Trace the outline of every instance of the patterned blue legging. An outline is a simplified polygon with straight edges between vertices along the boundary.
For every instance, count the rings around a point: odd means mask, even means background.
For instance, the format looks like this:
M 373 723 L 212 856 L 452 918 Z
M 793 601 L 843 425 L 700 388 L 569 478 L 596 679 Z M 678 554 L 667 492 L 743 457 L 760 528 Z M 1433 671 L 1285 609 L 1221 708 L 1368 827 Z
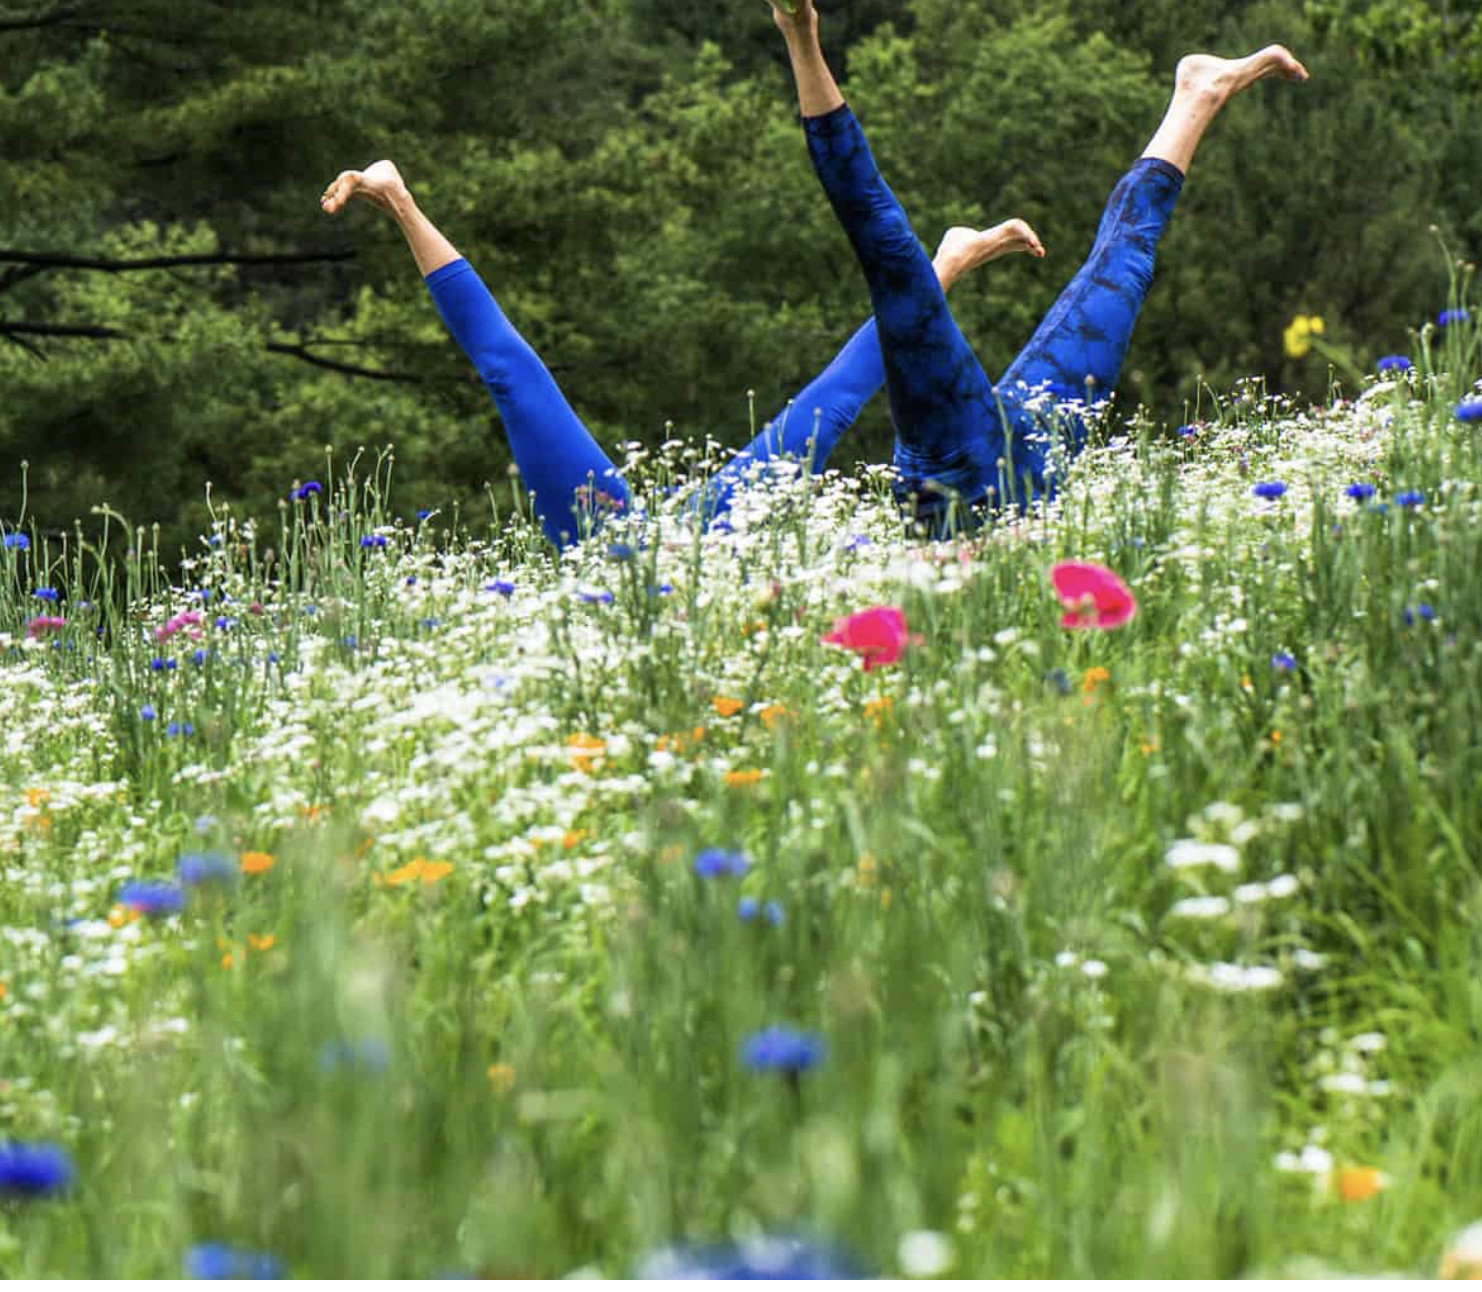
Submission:
M 1120 371 L 1136 318 L 1152 280 L 1156 245 L 1169 219 L 1184 178 L 1176 167 L 1159 159 L 1141 159 L 1115 187 L 1088 259 L 995 388 L 954 322 L 929 258 L 913 232 L 905 212 L 880 175 L 859 124 L 847 105 L 803 123 L 814 167 L 863 268 L 873 303 L 896 437 L 897 493 L 931 529 L 944 526 L 954 497 L 960 504 L 1027 499 L 1052 490 L 1056 440 L 1071 454 L 1083 445 L 1087 429 L 1078 412 L 1109 397 Z
M 606 516 L 626 510 L 630 494 L 620 472 L 579 419 L 537 354 L 511 325 L 480 278 L 466 260 L 459 259 L 428 274 L 425 283 L 450 332 L 474 364 L 499 409 L 514 459 L 548 539 L 559 547 L 578 541 Z M 884 371 L 873 319 L 857 330 L 825 370 L 797 394 L 789 406 L 768 422 L 752 442 L 697 491 L 694 505 L 705 515 L 714 517 L 728 508 L 734 491 L 755 463 L 782 456 L 809 461 L 817 473 L 862 408 L 884 383 Z

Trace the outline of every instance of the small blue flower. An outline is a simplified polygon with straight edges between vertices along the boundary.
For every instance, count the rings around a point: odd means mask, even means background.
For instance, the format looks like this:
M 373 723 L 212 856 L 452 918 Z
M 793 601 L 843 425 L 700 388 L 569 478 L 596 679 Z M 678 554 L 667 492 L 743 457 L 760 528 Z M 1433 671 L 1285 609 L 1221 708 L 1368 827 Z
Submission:
M 405 586 L 415 586 L 417 583 L 417 577 L 414 575 L 406 577 L 405 581 Z
M 587 604 L 612 604 L 615 595 L 609 590 L 601 590 L 595 591 L 585 590 L 580 593 L 580 599 Z
M 865 1277 L 865 1271 L 848 1256 L 828 1246 L 795 1236 L 759 1235 L 736 1242 L 704 1247 L 683 1245 L 662 1248 L 643 1257 L 635 1274 L 642 1280 L 685 1281 L 782 1280 L 857 1280 Z
M 1406 627 L 1413 626 L 1417 619 L 1426 622 L 1432 621 L 1437 617 L 1437 613 L 1433 606 L 1427 603 L 1420 603 L 1412 609 L 1408 607 L 1403 611 L 1402 618 Z
M 1440 326 L 1445 327 L 1458 323 L 1467 322 L 1470 318 L 1469 310 L 1463 308 L 1447 309 L 1440 312 L 1437 317 L 1437 322 Z
M 197 887 L 205 884 L 234 882 L 239 870 L 230 858 L 218 852 L 183 853 L 177 861 L 177 876 L 186 887 Z
M 29 550 L 31 544 L 28 535 L 20 532 L 13 532 L 4 534 L 3 541 L 3 548 L 24 551 Z
M 341 1071 L 358 1071 L 373 1074 L 385 1073 L 390 1065 L 390 1049 L 380 1038 L 368 1037 L 355 1041 L 342 1039 L 326 1042 L 319 1052 L 319 1067 L 322 1072 Z
M 774 927 L 781 927 L 785 918 L 782 908 L 776 901 L 770 900 L 763 903 L 752 897 L 742 897 L 738 903 L 738 917 L 744 922 L 753 922 L 761 915 L 767 923 Z
M 1192 424 L 1187 424 L 1178 428 L 1177 433 L 1180 437 L 1187 439 L 1191 439 L 1197 436 L 1198 432 L 1198 427 Z
M 1372 497 L 1376 491 L 1374 485 L 1364 482 L 1350 484 L 1345 490 L 1346 497 L 1360 501 L 1364 501 Z
M 193 735 L 194 729 L 190 722 L 172 722 L 166 726 L 166 736 L 171 737 L 184 736 L 188 737 Z
M 617 562 L 629 562 L 635 559 L 635 549 L 629 544 L 618 542 L 610 543 L 606 551 L 607 559 Z
M 203 648 L 198 648 L 193 651 L 191 658 L 194 665 L 201 666 L 205 664 L 208 657 L 208 652 Z
M 356 635 L 350 634 L 343 637 L 343 645 L 349 649 L 353 650 L 357 648 L 358 643 Z
M 740 1054 L 743 1064 L 752 1072 L 781 1072 L 787 1074 L 797 1074 L 817 1066 L 825 1058 L 826 1048 L 821 1036 L 781 1026 L 774 1026 L 754 1034 L 743 1043 Z
M 1287 488 L 1285 483 L 1278 481 L 1257 483 L 1252 490 L 1252 494 L 1258 498 L 1272 500 L 1280 498 L 1286 494 Z
M 231 626 L 231 620 L 225 615 L 217 617 L 214 621 L 214 626 L 220 630 L 228 630 Z
M 59 600 L 59 593 L 55 588 L 47 587 L 37 587 L 32 595 L 37 599 L 48 602 L 54 603 Z
M 269 664 L 275 664 L 279 662 L 279 654 L 275 651 L 268 651 L 266 658 L 266 662 Z
M 155 881 L 134 881 L 125 885 L 119 892 L 117 900 L 121 905 L 145 915 L 156 916 L 177 913 L 184 907 L 184 892 L 172 884 Z
M 389 544 L 386 535 L 373 534 L 375 535 L 367 535 L 361 538 L 360 543 L 361 548 L 366 549 L 383 549 Z
M 485 590 L 499 594 L 507 598 L 511 596 L 516 588 L 515 583 L 505 580 L 497 579 L 485 584 Z
M 1392 372 L 1404 372 L 1412 370 L 1413 365 L 1409 358 L 1401 355 L 1387 355 L 1377 361 L 1376 369 L 1378 373 Z
M 15 1197 L 43 1197 L 65 1190 L 75 1178 L 75 1169 L 69 1155 L 57 1145 L 41 1143 L 34 1144 L 0 1141 L 0 1198 Z
M 426 629 L 432 629 L 440 625 L 440 620 L 434 617 L 426 617 L 420 621 L 422 627 Z
M 852 551 L 858 551 L 868 547 L 872 546 L 872 541 L 868 535 L 864 534 L 854 534 L 845 544 L 845 550 Z
M 419 509 L 416 513 L 416 519 L 419 521 L 425 521 L 433 515 L 432 509 Z
M 198 1280 L 273 1280 L 286 1278 L 284 1264 L 272 1255 L 232 1247 L 218 1243 L 203 1243 L 192 1246 L 187 1253 L 184 1265 L 186 1278 Z
M 674 590 L 672 584 L 667 582 L 656 585 L 649 585 L 647 589 L 647 593 L 650 598 L 663 597 L 672 595 Z
M 140 707 L 139 714 L 140 718 L 147 722 L 154 721 L 157 715 L 156 711 L 152 705 L 147 703 Z
M 1048 688 L 1063 696 L 1070 694 L 1072 687 L 1070 679 L 1065 670 L 1060 668 L 1055 668 L 1048 671 L 1044 676 L 1044 682 Z
M 738 877 L 744 875 L 751 863 L 744 853 L 737 851 L 733 852 L 717 848 L 702 850 L 694 859 L 693 867 L 696 874 L 705 878 L 717 878 Z
M 1405 491 L 1396 495 L 1395 502 L 1400 506 L 1408 508 L 1418 507 L 1425 502 L 1425 494 L 1421 491 Z
M 174 671 L 177 667 L 177 661 L 173 658 L 166 658 L 156 657 L 150 660 L 150 669 L 157 672 L 166 671 Z
M 1482 398 L 1460 402 L 1455 409 L 1455 416 L 1462 422 L 1468 424 L 1482 423 Z
M 218 819 L 212 814 L 203 814 L 194 820 L 193 827 L 197 833 L 204 835 L 212 831 L 218 825 Z
M 1271 667 L 1279 671 L 1291 671 L 1297 669 L 1297 659 L 1289 653 L 1280 652 L 1271 656 Z
M 291 492 L 291 497 L 296 500 L 304 500 L 311 496 L 322 493 L 322 486 L 318 481 L 310 480 Z

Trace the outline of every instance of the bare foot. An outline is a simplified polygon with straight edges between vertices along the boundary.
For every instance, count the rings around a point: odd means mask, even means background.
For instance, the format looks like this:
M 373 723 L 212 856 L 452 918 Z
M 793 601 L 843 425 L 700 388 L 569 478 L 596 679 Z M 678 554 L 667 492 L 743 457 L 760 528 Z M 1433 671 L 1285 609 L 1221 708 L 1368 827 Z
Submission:
M 320 197 L 321 208 L 328 214 L 334 215 L 344 208 L 353 197 L 369 201 L 389 213 L 393 213 L 396 203 L 408 196 L 408 190 L 395 165 L 390 160 L 382 160 L 374 163 L 363 171 L 348 170 L 340 173 Z
M 1242 59 L 1225 59 L 1205 54 L 1190 55 L 1180 60 L 1176 70 L 1177 92 L 1214 100 L 1221 104 L 1258 81 L 1275 75 L 1296 82 L 1308 80 L 1309 74 L 1305 67 L 1282 45 L 1274 44 Z
M 945 233 L 933 259 L 933 263 L 944 286 L 949 286 L 961 275 L 1008 254 L 1020 252 L 1044 259 L 1046 251 L 1032 227 L 1022 219 L 1011 219 L 987 229 L 978 230 L 963 226 L 951 228 Z

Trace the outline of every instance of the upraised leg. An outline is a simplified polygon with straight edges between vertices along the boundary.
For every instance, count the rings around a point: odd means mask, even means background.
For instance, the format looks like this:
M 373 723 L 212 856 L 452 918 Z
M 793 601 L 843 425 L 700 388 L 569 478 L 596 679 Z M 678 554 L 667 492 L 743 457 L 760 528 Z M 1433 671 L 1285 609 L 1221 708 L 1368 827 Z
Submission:
M 617 469 L 577 417 L 542 361 L 511 325 L 476 272 L 418 208 L 394 164 L 382 160 L 362 171 L 343 171 L 321 196 L 321 208 L 333 216 L 354 199 L 364 200 L 389 215 L 402 230 L 429 291 L 450 332 L 476 368 L 498 407 L 511 451 L 547 537 L 559 547 L 582 538 L 605 514 L 627 508 L 628 489 Z

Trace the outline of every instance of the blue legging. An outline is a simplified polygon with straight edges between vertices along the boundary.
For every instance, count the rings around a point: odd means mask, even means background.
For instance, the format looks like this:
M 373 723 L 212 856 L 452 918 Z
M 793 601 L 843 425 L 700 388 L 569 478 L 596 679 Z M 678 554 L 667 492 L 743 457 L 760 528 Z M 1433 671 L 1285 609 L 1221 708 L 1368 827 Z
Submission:
M 618 468 L 596 443 L 537 354 L 508 321 L 476 271 L 461 258 L 428 274 L 425 282 L 448 329 L 475 366 L 498 407 L 516 464 L 548 539 L 559 547 L 579 540 L 606 517 L 627 510 L 629 490 Z M 696 506 L 709 517 L 728 509 L 733 492 L 756 463 L 784 456 L 810 461 L 819 472 L 837 443 L 885 378 L 873 319 L 861 326 L 824 371 L 795 396 L 790 406 L 766 424 L 752 442 L 697 491 Z
M 1111 194 L 1090 256 L 995 388 L 957 327 L 929 259 L 899 203 L 880 175 L 861 128 L 847 106 L 803 122 L 814 167 L 863 268 L 873 305 L 896 435 L 897 496 L 914 502 L 916 516 L 936 529 L 949 519 L 952 500 L 969 505 L 1008 498 L 1021 501 L 1052 490 L 1055 443 L 1074 453 L 1085 441 L 1086 427 L 1080 413 L 1109 397 L 1119 374 L 1139 309 L 1152 281 L 1155 249 L 1182 187 L 1183 173 L 1166 161 L 1145 158 L 1135 164 Z

